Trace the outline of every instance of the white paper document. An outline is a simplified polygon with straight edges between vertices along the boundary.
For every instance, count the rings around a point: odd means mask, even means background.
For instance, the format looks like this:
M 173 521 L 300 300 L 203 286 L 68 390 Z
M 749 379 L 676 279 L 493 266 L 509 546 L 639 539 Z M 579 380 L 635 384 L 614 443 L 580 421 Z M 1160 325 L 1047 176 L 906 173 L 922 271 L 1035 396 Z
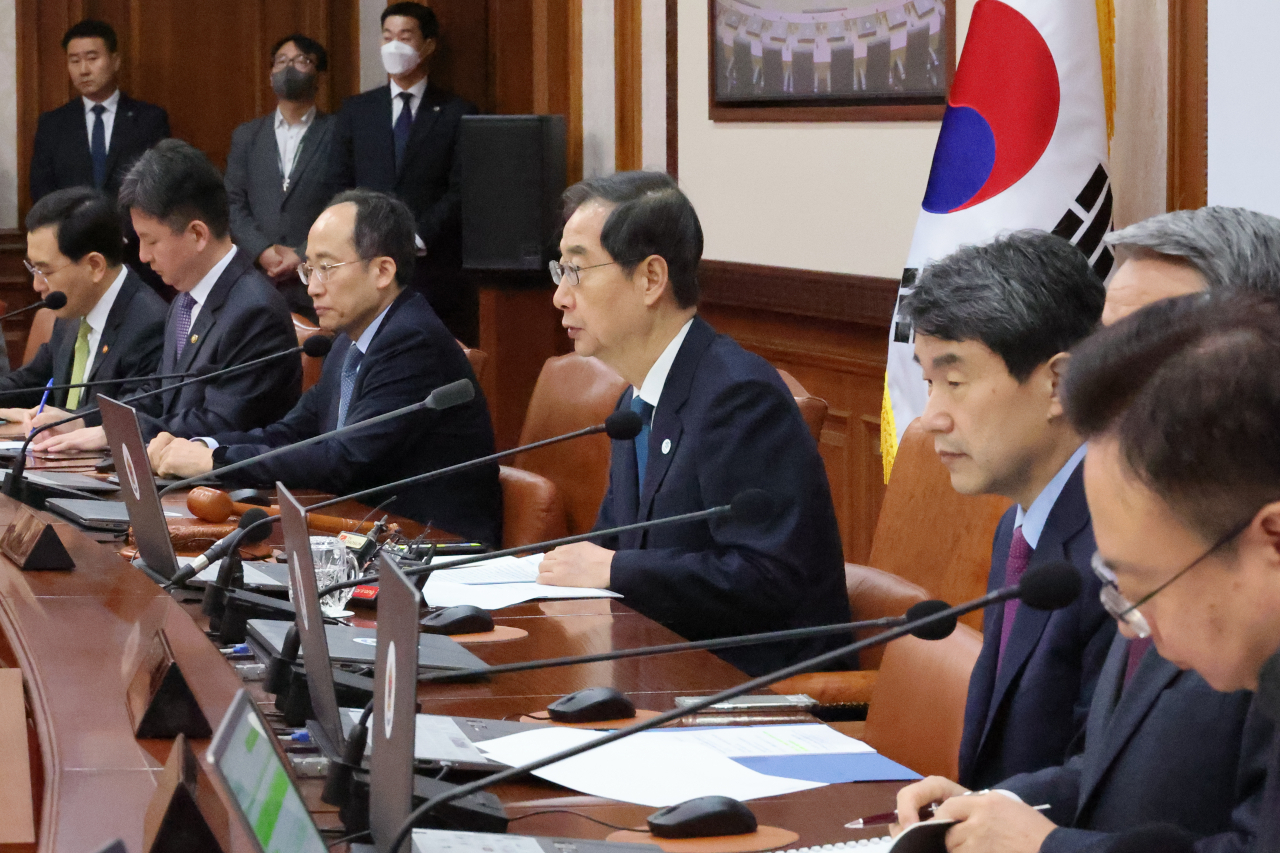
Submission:
M 622 598 L 620 594 L 609 590 L 575 587 L 554 586 L 530 583 L 463 584 L 440 580 L 433 574 L 424 585 L 423 596 L 426 603 L 433 607 L 446 607 L 464 604 L 472 605 L 491 611 L 538 599 Z
M 477 763 L 485 763 L 485 757 L 451 717 L 435 715 L 417 714 L 415 720 L 414 758 L 418 761 L 434 760 Z M 360 709 L 346 709 L 352 723 L 357 722 L 362 712 Z M 372 738 L 366 745 L 366 755 L 372 754 Z
M 25 442 L 24 440 L 0 440 L 0 452 L 21 450 Z
M 536 554 L 524 557 L 507 556 L 480 562 L 456 569 L 448 569 L 449 562 L 443 561 L 432 565 L 440 566 L 431 575 L 436 578 L 453 583 L 477 585 L 536 582 L 539 567 L 545 554 Z
M 533 772 L 538 777 L 587 794 L 653 807 L 663 807 L 706 795 L 723 795 L 743 801 L 821 787 L 826 784 L 764 775 L 740 765 L 726 755 L 696 741 L 665 737 L 663 732 L 643 732 Z M 563 728 L 549 728 L 523 732 L 477 744 L 490 759 L 514 766 L 527 763 L 600 737 L 603 733 Z
M 524 836 L 431 829 L 414 829 L 412 835 L 413 846 L 415 853 L 543 853 L 543 849 L 536 838 Z
M 696 743 L 726 756 L 739 758 L 765 756 L 850 754 L 876 752 L 873 748 L 863 742 L 847 736 L 823 724 L 800 724 L 694 728 L 654 730 L 652 734 L 684 743 Z

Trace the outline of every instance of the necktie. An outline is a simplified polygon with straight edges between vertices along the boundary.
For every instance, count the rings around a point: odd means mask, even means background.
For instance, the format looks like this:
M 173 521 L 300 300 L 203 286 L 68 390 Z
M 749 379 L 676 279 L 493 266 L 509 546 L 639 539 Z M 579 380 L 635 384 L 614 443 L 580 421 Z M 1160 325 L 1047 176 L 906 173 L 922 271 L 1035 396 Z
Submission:
M 192 313 L 197 301 L 188 293 L 183 292 L 176 297 L 175 348 L 176 357 L 180 357 L 187 342 L 192 320 Z
M 95 188 L 101 188 L 105 185 L 107 152 L 105 126 L 103 115 L 107 109 L 101 104 L 95 104 L 91 110 L 95 115 L 91 140 L 90 152 L 92 161 L 93 179 Z
M 630 405 L 631 409 L 640 416 L 642 424 L 641 429 L 634 441 L 638 478 L 638 491 L 642 496 L 644 489 L 644 482 L 646 470 L 652 417 L 654 412 L 654 406 L 645 401 L 636 394 L 632 399 Z
M 1142 659 L 1153 644 L 1152 638 L 1135 638 L 1129 642 L 1127 664 L 1125 674 L 1124 684 L 1126 688 L 1131 681 Z
M 86 320 L 82 318 L 80 324 L 74 348 L 74 356 L 72 370 L 70 377 L 70 384 L 78 384 L 84 381 L 89 349 L 90 326 Z M 68 391 L 66 403 L 66 410 L 73 411 L 78 408 L 83 390 L 79 388 L 73 388 Z
M 353 343 L 348 349 L 343 362 L 340 384 L 340 402 L 336 428 L 340 428 L 345 425 L 347 415 L 355 385 L 359 367 L 363 354 Z
M 411 107 L 412 94 L 408 92 L 402 92 L 398 96 L 402 101 L 402 107 L 393 128 L 395 151 L 395 164 L 398 171 L 401 167 L 411 130 L 413 118 Z
M 1021 526 L 1015 528 L 1005 571 L 1004 586 L 1017 584 L 1026 570 L 1033 550 L 1025 538 Z M 1018 606 L 1018 598 L 1007 600 L 1004 604 L 997 670 L 1002 662 L 1013 626 Z

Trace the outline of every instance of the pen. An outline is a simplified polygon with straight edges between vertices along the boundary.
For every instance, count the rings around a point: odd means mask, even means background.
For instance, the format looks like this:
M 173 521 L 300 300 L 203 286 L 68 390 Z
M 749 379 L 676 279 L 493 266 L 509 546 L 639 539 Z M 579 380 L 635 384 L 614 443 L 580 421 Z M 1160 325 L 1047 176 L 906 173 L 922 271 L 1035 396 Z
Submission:
M 856 819 L 844 825 L 847 829 L 858 829 L 890 824 L 897 822 L 897 814 L 896 810 L 868 816 Z M 938 804 L 931 804 L 920 809 L 920 820 L 928 820 L 937 808 Z M 1041 804 L 1032 807 L 1038 811 L 1045 811 L 1050 808 L 1050 804 Z
M 51 388 L 54 383 L 54 379 L 52 376 L 46 384 L 44 392 L 36 414 L 37 419 L 43 411 L 47 403 Z

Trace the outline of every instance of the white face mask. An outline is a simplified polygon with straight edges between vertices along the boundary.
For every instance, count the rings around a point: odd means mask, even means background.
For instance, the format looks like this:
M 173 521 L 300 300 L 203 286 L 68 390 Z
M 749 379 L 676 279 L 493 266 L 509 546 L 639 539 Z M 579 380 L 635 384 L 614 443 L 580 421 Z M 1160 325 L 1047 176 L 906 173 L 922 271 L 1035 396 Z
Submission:
M 420 54 L 404 42 L 393 40 L 381 45 L 381 59 L 387 73 L 393 76 L 402 75 L 416 68 L 421 60 Z

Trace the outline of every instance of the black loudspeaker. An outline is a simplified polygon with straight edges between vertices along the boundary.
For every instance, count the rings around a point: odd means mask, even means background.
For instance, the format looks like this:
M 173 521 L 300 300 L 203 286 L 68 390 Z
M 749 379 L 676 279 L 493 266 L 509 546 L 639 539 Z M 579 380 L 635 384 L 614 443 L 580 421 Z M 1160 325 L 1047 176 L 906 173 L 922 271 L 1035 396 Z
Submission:
M 477 270 L 544 270 L 548 261 L 558 253 L 555 245 L 561 225 L 560 195 L 566 187 L 565 121 L 562 115 L 475 115 L 462 118 L 457 154 L 460 166 L 463 268 Z

